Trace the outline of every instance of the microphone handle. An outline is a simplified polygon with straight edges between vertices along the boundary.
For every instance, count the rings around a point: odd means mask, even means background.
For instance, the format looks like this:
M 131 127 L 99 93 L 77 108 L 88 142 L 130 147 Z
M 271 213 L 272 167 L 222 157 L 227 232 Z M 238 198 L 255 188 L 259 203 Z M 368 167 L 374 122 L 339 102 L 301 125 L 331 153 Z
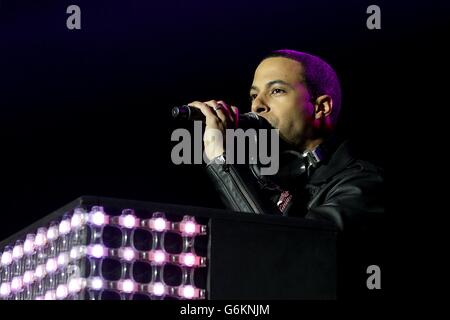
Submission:
M 253 112 L 248 113 L 240 114 L 238 127 L 244 129 L 254 128 L 255 129 L 271 129 L 273 128 L 267 120 L 257 114 Z M 189 120 L 193 121 L 196 120 L 204 121 L 205 117 L 201 111 L 197 108 L 191 107 L 187 105 L 172 107 L 172 117 L 177 120 Z

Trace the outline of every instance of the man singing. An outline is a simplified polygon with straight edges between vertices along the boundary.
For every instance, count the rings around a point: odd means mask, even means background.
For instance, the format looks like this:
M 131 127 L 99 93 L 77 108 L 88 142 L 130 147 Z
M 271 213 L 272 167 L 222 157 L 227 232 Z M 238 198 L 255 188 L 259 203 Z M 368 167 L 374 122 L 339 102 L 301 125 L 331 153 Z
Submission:
M 254 169 L 242 170 L 239 166 L 227 163 L 225 158 L 225 144 L 217 139 L 211 139 L 207 132 L 218 130 L 224 135 L 227 128 L 233 127 L 238 118 L 239 110 L 223 101 L 191 102 L 190 106 L 200 109 L 206 118 L 206 129 L 204 137 L 205 153 L 210 162 L 207 166 L 207 171 L 228 208 L 235 211 L 263 214 L 273 214 L 327 221 L 334 224 L 339 230 L 352 230 L 365 231 L 375 226 L 384 212 L 382 188 L 383 181 L 382 172 L 372 164 L 353 157 L 348 141 L 342 141 L 334 134 L 341 106 L 341 91 L 338 78 L 332 67 L 320 58 L 306 53 L 290 50 L 280 50 L 272 53 L 261 61 L 256 70 L 250 90 L 251 110 L 269 122 L 272 127 L 278 129 L 281 140 L 288 146 L 280 155 L 280 166 L 279 173 L 273 176 L 261 176 Z

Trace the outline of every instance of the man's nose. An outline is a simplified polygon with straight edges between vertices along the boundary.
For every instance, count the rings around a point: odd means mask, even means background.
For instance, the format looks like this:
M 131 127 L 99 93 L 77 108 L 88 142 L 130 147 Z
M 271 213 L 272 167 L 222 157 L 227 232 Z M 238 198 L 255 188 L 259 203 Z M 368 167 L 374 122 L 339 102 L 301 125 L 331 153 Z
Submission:
M 252 111 L 258 114 L 265 113 L 269 112 L 270 108 L 269 107 L 264 101 L 257 99 L 256 98 L 252 106 Z

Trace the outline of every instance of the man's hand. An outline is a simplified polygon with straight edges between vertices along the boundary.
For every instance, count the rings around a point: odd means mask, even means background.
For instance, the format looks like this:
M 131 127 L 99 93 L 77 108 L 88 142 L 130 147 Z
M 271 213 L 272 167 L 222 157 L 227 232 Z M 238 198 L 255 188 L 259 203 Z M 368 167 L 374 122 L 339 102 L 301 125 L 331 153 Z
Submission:
M 234 106 L 229 106 L 223 101 L 209 100 L 211 101 L 203 102 L 195 101 L 188 104 L 188 105 L 199 109 L 204 115 L 206 119 L 206 126 L 203 139 L 206 156 L 210 160 L 214 159 L 214 158 L 223 154 L 225 150 L 225 130 L 230 127 L 236 128 L 239 117 L 239 110 Z

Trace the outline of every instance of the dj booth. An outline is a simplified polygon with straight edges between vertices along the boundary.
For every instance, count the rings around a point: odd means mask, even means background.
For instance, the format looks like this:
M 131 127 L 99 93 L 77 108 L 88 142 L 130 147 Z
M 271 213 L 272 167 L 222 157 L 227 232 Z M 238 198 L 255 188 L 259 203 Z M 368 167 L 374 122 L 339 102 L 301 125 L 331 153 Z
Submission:
M 111 300 L 226 299 L 335 299 L 337 274 L 336 253 L 337 230 L 331 226 L 317 221 L 268 215 L 257 215 L 214 209 L 96 197 L 83 196 L 52 213 L 0 243 L 0 300 Z

